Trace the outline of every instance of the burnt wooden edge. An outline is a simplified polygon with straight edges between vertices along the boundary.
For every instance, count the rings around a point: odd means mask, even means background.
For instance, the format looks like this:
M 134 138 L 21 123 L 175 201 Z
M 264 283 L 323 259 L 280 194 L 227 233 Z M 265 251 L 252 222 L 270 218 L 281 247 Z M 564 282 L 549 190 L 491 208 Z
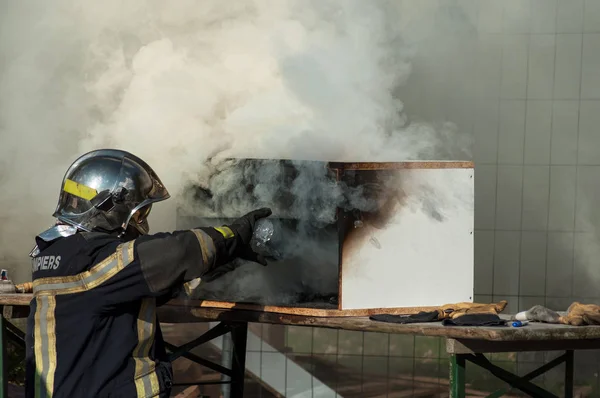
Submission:
M 489 353 L 546 351 L 560 351 L 573 350 L 600 349 L 600 338 L 593 339 L 589 339 L 535 340 L 501 341 L 490 341 L 474 339 L 459 339 L 449 338 L 446 342 L 446 352 L 449 354 L 466 354 Z
M 296 315 L 318 317 L 361 317 L 379 314 L 406 315 L 416 314 L 422 311 L 435 311 L 439 307 L 413 307 L 391 308 L 357 309 L 327 309 L 296 307 L 274 306 L 265 305 L 203 300 L 174 299 L 170 303 L 176 305 L 180 305 L 191 306 L 197 308 L 211 308 L 233 310 L 243 310 L 265 312 L 292 315 Z
M 329 162 L 327 166 L 331 169 L 350 170 L 382 170 L 405 169 L 470 169 L 474 168 L 474 162 L 470 161 L 405 161 L 401 162 L 356 162 L 352 163 L 338 162 Z
M 231 310 L 244 310 L 296 315 L 322 317 L 349 317 L 368 316 L 378 314 L 409 315 L 424 311 L 434 311 L 438 307 L 421 307 L 387 308 L 363 309 L 351 310 L 327 309 L 295 307 L 273 306 L 254 304 L 201 300 L 179 299 L 173 299 L 169 303 L 173 305 L 200 308 L 211 308 Z M 29 306 L 30 302 L 33 297 L 33 294 L 0 294 L 0 305 Z

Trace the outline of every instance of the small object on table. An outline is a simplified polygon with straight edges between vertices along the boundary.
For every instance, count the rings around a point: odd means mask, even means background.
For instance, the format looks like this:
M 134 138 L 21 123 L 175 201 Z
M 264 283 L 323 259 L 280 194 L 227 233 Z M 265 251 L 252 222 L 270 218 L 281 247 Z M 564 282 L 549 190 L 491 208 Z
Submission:
M 33 291 L 33 283 L 31 282 L 26 282 L 24 283 L 15 285 L 15 289 L 17 293 L 32 293 Z
M 534 305 L 530 310 L 520 312 L 515 315 L 514 319 L 520 321 L 530 321 L 550 323 L 559 323 L 560 316 L 557 312 L 547 308 L 540 305 Z

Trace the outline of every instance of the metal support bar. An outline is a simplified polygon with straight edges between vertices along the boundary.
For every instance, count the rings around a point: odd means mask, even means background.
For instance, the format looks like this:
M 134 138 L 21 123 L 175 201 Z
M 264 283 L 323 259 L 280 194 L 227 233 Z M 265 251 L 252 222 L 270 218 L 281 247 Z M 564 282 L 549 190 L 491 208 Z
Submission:
M 569 350 L 564 354 L 565 358 L 565 385 L 564 390 L 565 394 L 565 398 L 573 398 L 574 361 L 574 350 Z
M 172 344 L 165 342 L 166 348 L 171 352 L 170 356 L 171 360 L 183 357 L 208 368 L 230 377 L 230 381 L 188 383 L 175 383 L 176 386 L 227 384 L 231 385 L 230 398 L 242 398 L 244 389 L 245 369 L 246 348 L 248 324 L 246 322 L 238 323 L 228 323 L 222 322 L 198 338 L 178 347 Z M 215 338 L 227 333 L 231 331 L 232 349 L 232 369 L 219 365 L 189 352 L 190 350 Z
M 226 375 L 231 377 L 234 371 L 221 366 L 201 357 L 189 352 L 181 353 L 181 356 L 203 366 L 215 371 Z M 166 348 L 170 351 L 177 349 L 178 347 L 166 342 L 165 343 Z
M 567 354 L 563 354 L 563 355 L 540 367 L 525 375 L 520 378 L 525 381 L 530 381 L 547 372 L 557 366 L 566 361 L 568 357 Z M 508 393 L 513 389 L 500 389 L 487 396 L 487 398 L 498 398 Z
M 173 349 L 170 355 L 170 361 L 173 361 L 180 357 L 185 353 L 186 353 L 200 345 L 212 340 L 229 332 L 231 329 L 229 325 L 222 322 L 216 326 L 212 328 L 199 337 L 187 343 Z
M 526 380 L 509 372 L 504 369 L 493 364 L 482 354 L 469 354 L 464 356 L 465 358 L 475 364 L 491 372 L 495 376 L 505 382 L 527 394 L 533 397 L 540 398 L 558 398 L 557 396 Z
M 231 393 L 230 398 L 243 398 L 245 373 L 245 367 L 246 351 L 248 323 L 239 323 L 234 325 L 231 331 L 232 343 L 233 343 L 232 356 L 232 369 L 233 373 L 231 377 Z
M 450 356 L 450 398 L 465 398 L 465 369 L 466 363 L 464 355 L 460 354 L 456 354 Z
M 20 329 L 15 326 L 8 320 L 4 318 L 5 331 L 7 340 L 25 350 L 25 334 Z

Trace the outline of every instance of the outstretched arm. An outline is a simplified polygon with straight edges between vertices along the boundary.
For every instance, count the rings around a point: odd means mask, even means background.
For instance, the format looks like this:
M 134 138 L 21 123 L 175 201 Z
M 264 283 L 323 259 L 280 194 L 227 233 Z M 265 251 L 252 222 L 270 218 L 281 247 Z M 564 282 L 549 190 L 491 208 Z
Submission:
M 116 258 L 118 271 L 99 287 L 106 302 L 110 306 L 147 297 L 158 297 L 163 296 L 185 283 L 209 274 L 213 280 L 232 269 L 225 266 L 236 258 L 257 262 L 266 265 L 266 261 L 249 247 L 256 221 L 271 214 L 271 209 L 260 209 L 244 216 L 230 225 L 217 228 L 204 227 L 188 230 L 142 236 L 133 241 L 120 244 L 112 256 Z

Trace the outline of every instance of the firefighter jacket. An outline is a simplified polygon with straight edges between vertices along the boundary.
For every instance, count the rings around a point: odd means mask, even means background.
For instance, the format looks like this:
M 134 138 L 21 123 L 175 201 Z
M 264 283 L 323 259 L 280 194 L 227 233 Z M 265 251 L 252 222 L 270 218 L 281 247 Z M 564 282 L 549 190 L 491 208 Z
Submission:
M 154 397 L 170 395 L 172 369 L 167 357 L 156 314 L 156 307 L 165 303 L 176 294 L 184 283 L 200 277 L 213 268 L 220 256 L 226 258 L 224 236 L 211 228 L 141 236 L 133 241 L 125 241 L 113 235 L 102 233 L 79 233 L 47 243 L 37 238 L 40 253 L 33 258 L 33 297 L 26 335 L 26 398 Z

